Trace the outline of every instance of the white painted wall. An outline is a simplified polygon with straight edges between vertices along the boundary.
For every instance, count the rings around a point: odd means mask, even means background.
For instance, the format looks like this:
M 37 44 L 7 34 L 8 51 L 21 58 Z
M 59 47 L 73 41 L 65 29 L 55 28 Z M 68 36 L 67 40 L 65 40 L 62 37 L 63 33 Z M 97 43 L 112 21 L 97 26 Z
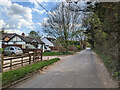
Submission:
M 14 38 L 9 41 L 24 41 L 22 39 L 17 36 L 14 37 Z
M 45 52 L 45 45 L 43 45 L 43 52 Z
M 17 37 L 16 36 L 16 41 L 23 41 L 21 38 Z
M 10 44 L 14 44 L 14 43 L 9 41 L 8 44 L 9 45 Z
M 8 46 L 10 44 L 16 44 L 23 45 L 27 43 L 25 42 L 20 38 L 17 36 L 16 36 L 8 42 Z M 14 40 L 15 42 L 16 43 L 13 42 Z M 17 43 L 17 41 L 18 41 L 18 42 Z
M 22 44 L 22 45 L 27 43 L 25 42 L 16 42 L 16 44 Z
M 43 45 L 39 44 L 38 45 L 38 49 L 41 49 L 41 46 Z M 43 48 L 43 53 L 45 50 L 45 46 L 44 44 L 42 50 Z
M 41 46 L 43 45 L 39 44 L 38 45 L 38 49 L 41 49 Z

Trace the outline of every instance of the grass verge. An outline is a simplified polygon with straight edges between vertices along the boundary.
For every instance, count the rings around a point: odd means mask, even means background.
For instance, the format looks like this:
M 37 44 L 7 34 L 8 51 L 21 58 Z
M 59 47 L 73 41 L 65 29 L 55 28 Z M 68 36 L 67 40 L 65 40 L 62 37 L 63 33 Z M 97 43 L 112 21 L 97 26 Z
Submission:
M 44 51 L 43 56 L 49 56 L 62 55 L 73 55 L 73 52 L 64 53 L 58 52 L 45 52 Z
M 47 61 L 42 61 L 31 65 L 27 66 L 17 69 L 6 72 L 3 72 L 2 75 L 2 86 L 9 84 L 12 82 L 17 81 L 15 80 L 19 80 L 19 79 L 24 77 L 30 73 L 37 71 L 41 69 L 45 66 L 47 66 L 53 63 L 59 61 L 57 60 L 61 60 L 58 58 L 54 58 L 56 59 L 52 59 Z
M 110 56 L 103 54 L 100 52 L 96 50 L 94 50 L 99 57 L 101 58 L 108 70 L 111 74 L 113 77 L 117 79 L 119 74 L 120 74 L 120 72 L 117 71 L 117 61 L 116 63 L 114 59 L 113 61 L 110 57 Z

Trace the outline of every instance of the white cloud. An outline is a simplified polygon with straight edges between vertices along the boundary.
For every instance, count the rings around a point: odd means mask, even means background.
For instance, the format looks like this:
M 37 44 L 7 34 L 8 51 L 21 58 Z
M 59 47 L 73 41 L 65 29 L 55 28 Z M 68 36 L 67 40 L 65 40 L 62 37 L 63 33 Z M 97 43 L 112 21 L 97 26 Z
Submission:
M 47 6 L 49 4 L 44 3 L 43 6 Z
M 7 24 L 3 22 L 5 21 L 1 20 L 0 21 L 0 29 L 5 25 Z
M 9 25 L 7 24 L 2 20 L 0 20 L 0 31 L 2 27 L 3 28 L 9 28 Z
M 12 29 L 8 29 L 10 30 L 6 30 L 3 32 L 10 33 L 15 33 L 21 35 L 22 35 L 23 32 L 19 31 L 21 30 Z
M 36 24 L 41 26 L 43 24 L 40 23 L 38 23 Z
M 43 18 L 43 21 L 46 22 L 48 22 L 46 21 L 50 18 Z
M 9 28 L 9 25 L 6 25 L 6 28 Z
M 42 22 L 44 22 L 42 23 L 48 25 L 47 21 L 48 21 L 49 18 L 43 18 Z
M 12 5 L 11 1 L 9 0 L 0 0 L 0 6 L 10 7 L 10 5 Z
M 8 15 L 9 19 L 7 23 L 9 24 L 10 28 L 21 28 L 23 26 L 27 28 L 34 28 L 33 24 L 34 26 L 34 24 L 32 20 L 33 16 L 32 18 L 32 10 L 28 7 L 24 7 L 21 5 L 19 5 L 15 3 L 14 4 L 13 3 L 10 7 L 3 12 L 7 13 L 7 17 Z
M 42 14 L 46 11 L 44 10 L 40 10 L 33 8 L 32 10 L 37 12 L 41 14 Z

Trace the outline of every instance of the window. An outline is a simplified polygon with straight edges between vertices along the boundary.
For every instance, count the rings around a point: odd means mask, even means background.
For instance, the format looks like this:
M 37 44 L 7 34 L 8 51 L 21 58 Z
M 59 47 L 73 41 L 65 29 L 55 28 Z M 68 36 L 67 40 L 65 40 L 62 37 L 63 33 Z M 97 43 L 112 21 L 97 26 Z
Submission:
M 18 50 L 21 50 L 19 47 Z
M 10 48 L 8 47 L 7 47 L 3 50 L 8 50 Z
M 10 48 L 10 50 L 14 50 L 14 48 Z
M 16 44 L 16 42 L 13 43 Z
M 29 49 L 29 47 L 27 46 L 24 48 Z

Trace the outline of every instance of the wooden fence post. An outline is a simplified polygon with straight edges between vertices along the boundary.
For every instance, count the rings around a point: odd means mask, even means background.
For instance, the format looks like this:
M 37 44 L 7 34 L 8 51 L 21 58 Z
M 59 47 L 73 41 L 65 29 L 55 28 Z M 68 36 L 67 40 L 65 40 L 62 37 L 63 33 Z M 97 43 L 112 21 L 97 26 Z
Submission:
M 29 52 L 29 64 L 31 64 L 31 54 Z
M 34 61 L 34 52 L 33 54 L 33 63 Z
M 41 51 L 41 62 L 42 60 L 43 52 L 43 48 Z
M 36 51 L 34 51 L 34 60 L 36 64 Z
M 38 50 L 38 63 L 39 61 L 40 52 Z
M 23 57 L 21 58 L 21 65 L 23 67 Z M 22 55 L 23 56 L 23 55 Z
M 10 71 L 12 68 L 12 58 L 10 61 Z
M 34 51 L 33 58 L 34 60 L 33 60 L 35 63 L 35 57 L 36 57 L 35 53 L 35 49 Z
M 1 54 L 1 74 L 3 71 L 3 64 L 4 56 L 5 55 Z

